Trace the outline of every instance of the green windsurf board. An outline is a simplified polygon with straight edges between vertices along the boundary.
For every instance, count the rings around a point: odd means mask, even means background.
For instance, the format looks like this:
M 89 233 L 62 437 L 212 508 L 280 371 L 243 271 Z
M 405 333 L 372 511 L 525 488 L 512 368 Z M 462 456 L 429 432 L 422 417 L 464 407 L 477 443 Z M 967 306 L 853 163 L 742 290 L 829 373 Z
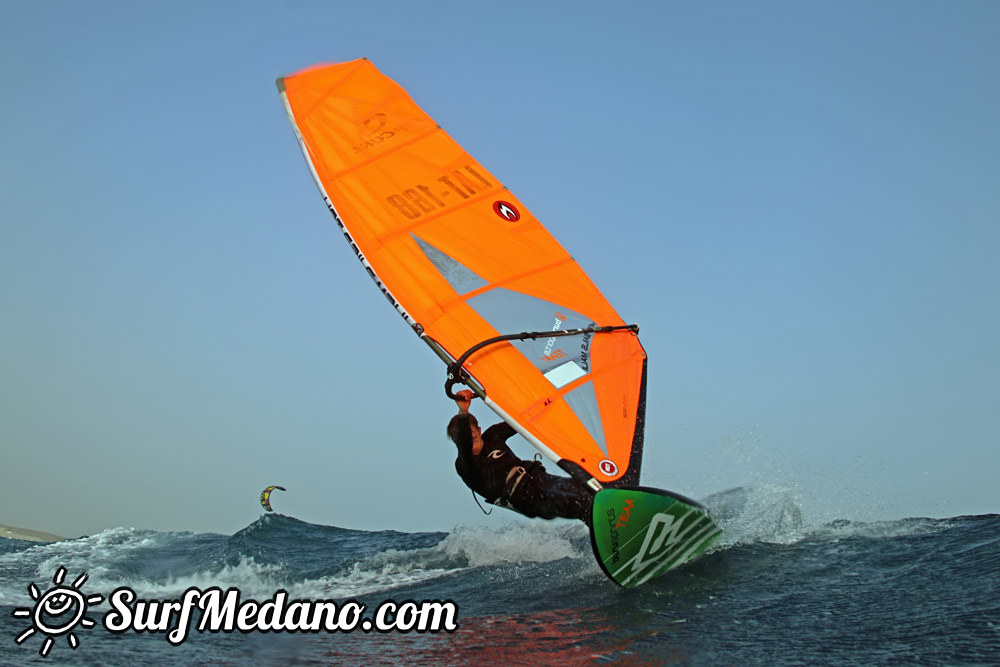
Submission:
M 602 489 L 595 496 L 592 508 L 591 541 L 597 561 L 609 578 L 625 588 L 637 586 L 704 553 L 721 537 L 722 532 L 699 503 L 679 495 L 649 487 L 619 487 Z

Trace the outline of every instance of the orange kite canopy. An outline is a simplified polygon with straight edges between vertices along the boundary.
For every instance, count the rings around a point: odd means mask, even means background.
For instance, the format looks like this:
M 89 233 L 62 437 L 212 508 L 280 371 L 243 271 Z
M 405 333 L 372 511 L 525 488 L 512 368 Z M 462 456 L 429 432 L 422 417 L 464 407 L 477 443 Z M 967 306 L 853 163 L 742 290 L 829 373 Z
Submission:
M 646 357 L 633 326 L 627 326 L 575 261 L 512 193 L 424 113 L 402 88 L 364 59 L 340 64 L 316 66 L 278 80 L 278 86 L 310 169 L 343 232 L 374 281 L 409 324 L 448 364 L 460 359 L 462 376 L 492 408 L 539 449 L 579 479 L 618 484 L 638 484 L 642 448 Z M 472 348 L 490 339 L 523 332 L 527 335 Z

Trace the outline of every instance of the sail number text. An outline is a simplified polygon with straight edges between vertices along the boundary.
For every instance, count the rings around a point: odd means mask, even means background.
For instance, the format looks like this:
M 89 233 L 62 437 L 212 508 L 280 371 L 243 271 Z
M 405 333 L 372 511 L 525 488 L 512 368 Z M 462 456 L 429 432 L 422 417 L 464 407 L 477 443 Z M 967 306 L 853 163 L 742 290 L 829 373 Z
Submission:
M 386 197 L 386 201 L 396 209 L 400 214 L 409 219 L 415 219 L 443 208 L 453 202 L 464 200 L 494 187 L 492 183 L 484 177 L 471 164 L 454 170 L 438 178 L 433 185 L 420 184 Z

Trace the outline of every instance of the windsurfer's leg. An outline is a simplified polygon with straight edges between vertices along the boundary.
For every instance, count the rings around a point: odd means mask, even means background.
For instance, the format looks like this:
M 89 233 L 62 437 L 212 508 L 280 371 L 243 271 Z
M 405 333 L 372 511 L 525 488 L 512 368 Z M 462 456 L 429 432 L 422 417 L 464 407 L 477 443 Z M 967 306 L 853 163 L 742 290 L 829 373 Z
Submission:
M 510 502 L 514 509 L 527 516 L 550 519 L 558 517 L 576 519 L 589 523 L 592 494 L 582 485 L 571 479 L 552 475 L 545 472 L 532 470 L 524 477 L 511 497 Z
M 541 501 L 549 506 L 556 515 L 567 518 L 580 519 L 586 523 L 589 521 L 592 495 L 588 490 L 577 482 L 569 478 L 555 476 L 546 474 L 546 483 L 541 494 Z

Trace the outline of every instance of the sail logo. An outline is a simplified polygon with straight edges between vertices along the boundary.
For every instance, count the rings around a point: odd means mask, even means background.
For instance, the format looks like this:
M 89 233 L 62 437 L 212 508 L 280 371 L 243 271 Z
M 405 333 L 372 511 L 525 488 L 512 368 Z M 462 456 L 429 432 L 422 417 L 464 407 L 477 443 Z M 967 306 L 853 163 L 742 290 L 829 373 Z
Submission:
M 566 357 L 566 354 L 560 349 L 553 351 L 554 345 L 556 341 L 556 337 L 550 337 L 547 340 L 543 350 L 542 360 L 550 362 L 560 358 Z M 560 331 L 567 318 L 566 315 L 557 311 L 554 315 L 555 318 L 551 331 Z
M 684 524 L 671 514 L 664 512 L 654 516 L 647 529 L 643 543 L 633 563 L 633 572 L 638 572 L 650 564 L 655 562 L 674 545 L 681 541 L 682 537 L 680 532 Z
M 609 459 L 605 459 L 599 462 L 598 467 L 602 473 L 606 475 L 611 476 L 615 475 L 618 471 L 618 466 L 614 462 Z
M 369 148 L 392 139 L 399 132 L 407 128 L 405 123 L 393 127 L 389 127 L 389 119 L 386 113 L 378 113 L 360 123 L 364 136 L 363 141 L 353 146 L 354 153 L 363 153 Z
M 563 358 L 567 357 L 566 353 L 561 349 L 554 350 L 548 353 L 541 357 L 542 361 L 551 362 Z
M 580 356 L 579 354 L 581 368 L 585 371 L 589 371 L 589 347 L 593 334 L 588 332 L 583 335 L 580 350 Z M 592 322 L 590 326 L 594 326 Z
M 502 218 L 510 222 L 517 222 L 520 218 L 520 214 L 516 207 L 508 202 L 500 200 L 498 200 L 493 203 L 493 209 L 496 214 Z

